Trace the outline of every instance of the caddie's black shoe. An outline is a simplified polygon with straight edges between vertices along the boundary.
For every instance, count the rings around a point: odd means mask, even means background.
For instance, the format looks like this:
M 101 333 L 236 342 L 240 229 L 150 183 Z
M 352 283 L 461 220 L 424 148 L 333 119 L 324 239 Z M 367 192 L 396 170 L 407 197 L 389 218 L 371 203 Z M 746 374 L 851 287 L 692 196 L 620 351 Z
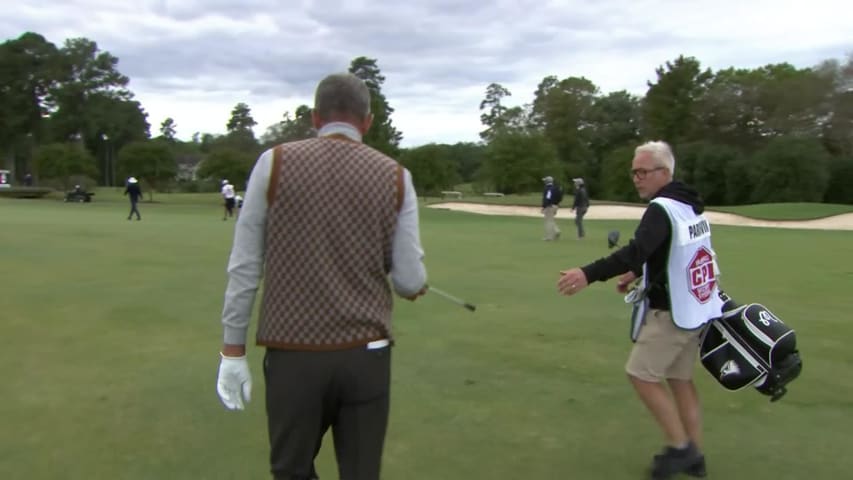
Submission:
M 705 460 L 704 456 L 700 456 L 700 460 L 693 465 L 684 472 L 688 475 L 692 477 L 703 478 L 707 477 L 707 472 Z
M 685 449 L 677 449 L 672 447 L 668 447 L 660 454 L 654 456 L 651 472 L 651 478 L 654 480 L 667 480 L 680 473 L 685 473 L 691 476 L 698 477 L 705 477 L 707 474 L 705 466 L 704 456 L 700 453 L 692 442 Z
M 704 456 L 702 455 L 697 462 L 683 472 L 689 476 L 699 478 L 703 478 L 707 477 L 707 470 Z M 659 454 L 654 456 L 653 464 L 656 464 L 663 455 Z

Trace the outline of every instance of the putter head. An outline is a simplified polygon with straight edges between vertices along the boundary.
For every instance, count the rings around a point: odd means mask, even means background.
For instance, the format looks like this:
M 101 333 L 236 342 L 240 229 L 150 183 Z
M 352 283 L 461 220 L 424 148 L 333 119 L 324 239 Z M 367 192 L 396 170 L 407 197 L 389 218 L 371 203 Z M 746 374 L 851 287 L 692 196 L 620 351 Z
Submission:
M 618 245 L 619 238 L 620 234 L 619 231 L 613 231 L 609 232 L 607 239 L 608 239 L 608 248 L 612 249 L 613 248 Z

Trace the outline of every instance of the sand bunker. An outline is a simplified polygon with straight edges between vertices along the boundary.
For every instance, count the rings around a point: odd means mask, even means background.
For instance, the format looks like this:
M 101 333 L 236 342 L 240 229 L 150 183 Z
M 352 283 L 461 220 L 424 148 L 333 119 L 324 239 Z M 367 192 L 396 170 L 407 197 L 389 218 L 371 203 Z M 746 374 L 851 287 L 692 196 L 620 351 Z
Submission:
M 706 211 L 705 215 L 712 224 L 739 226 L 802 229 L 839 230 L 853 230 L 853 212 L 819 219 L 799 221 L 773 221 L 759 220 L 728 213 L 710 211 Z M 536 207 L 493 205 L 455 202 L 428 205 L 430 208 L 445 209 L 479 214 L 513 216 L 542 217 L 541 209 Z M 615 205 L 592 205 L 584 218 L 592 220 L 604 219 L 625 220 L 639 220 L 644 212 L 644 207 Z M 574 213 L 568 208 L 561 208 L 557 213 L 557 218 L 566 219 L 574 219 Z

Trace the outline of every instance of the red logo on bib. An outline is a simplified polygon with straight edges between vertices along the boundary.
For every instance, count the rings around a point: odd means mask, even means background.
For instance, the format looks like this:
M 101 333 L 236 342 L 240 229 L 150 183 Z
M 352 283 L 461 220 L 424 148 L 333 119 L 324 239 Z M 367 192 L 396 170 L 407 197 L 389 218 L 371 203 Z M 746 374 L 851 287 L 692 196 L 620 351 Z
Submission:
M 688 279 L 691 293 L 699 302 L 704 304 L 712 297 L 716 283 L 716 273 L 714 269 L 713 257 L 710 251 L 703 246 L 694 255 L 688 266 Z

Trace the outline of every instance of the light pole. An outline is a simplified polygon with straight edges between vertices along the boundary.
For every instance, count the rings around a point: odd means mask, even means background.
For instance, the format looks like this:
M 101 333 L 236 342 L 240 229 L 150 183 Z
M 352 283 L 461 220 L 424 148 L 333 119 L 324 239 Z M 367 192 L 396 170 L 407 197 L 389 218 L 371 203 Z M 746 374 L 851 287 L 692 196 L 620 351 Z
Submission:
M 106 133 L 102 133 L 101 138 L 104 142 L 105 153 L 104 174 L 104 181 L 105 185 L 113 186 L 115 178 L 111 161 L 109 137 Z
M 24 169 L 23 176 L 26 180 L 26 175 L 31 174 L 33 161 L 33 149 L 34 151 L 33 142 L 34 136 L 32 132 L 28 132 L 27 135 L 26 156 L 23 163 Z

